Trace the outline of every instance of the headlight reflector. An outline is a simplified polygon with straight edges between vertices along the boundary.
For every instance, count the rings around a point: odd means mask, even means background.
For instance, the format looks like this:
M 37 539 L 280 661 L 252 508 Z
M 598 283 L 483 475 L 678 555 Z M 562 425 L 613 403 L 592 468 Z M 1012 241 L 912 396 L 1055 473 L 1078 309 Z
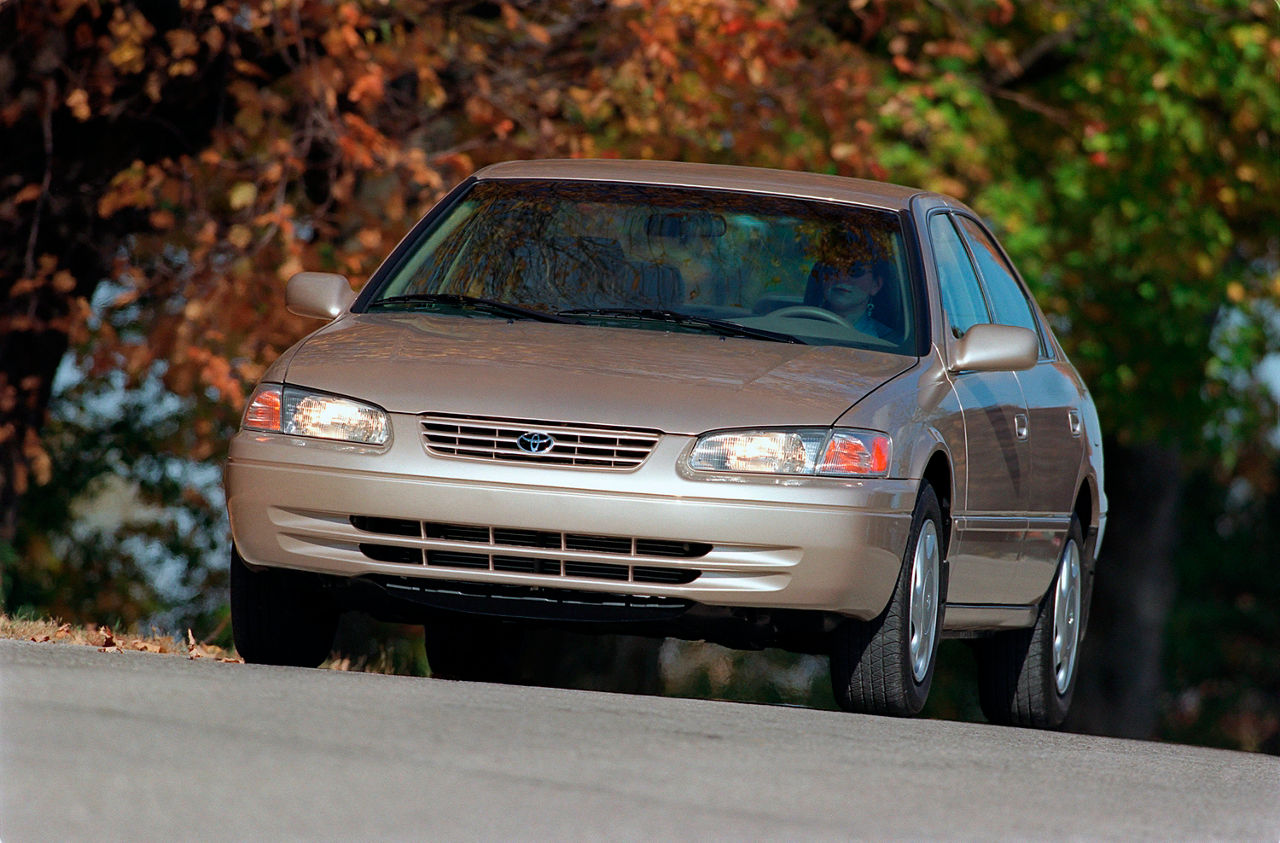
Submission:
M 384 445 L 390 438 L 389 419 L 385 411 L 372 405 L 346 398 L 289 386 L 268 384 L 259 386 L 251 398 L 244 417 L 243 428 L 268 431 L 294 435 L 372 445 Z
M 884 476 L 888 475 L 891 441 L 887 434 L 871 431 L 819 429 L 729 430 L 699 437 L 688 459 L 689 466 L 696 471 L 796 475 L 851 476 Z
M 698 441 L 689 459 L 690 466 L 696 470 L 706 471 L 788 474 L 811 474 L 827 432 L 823 430 L 749 430 L 708 434 Z

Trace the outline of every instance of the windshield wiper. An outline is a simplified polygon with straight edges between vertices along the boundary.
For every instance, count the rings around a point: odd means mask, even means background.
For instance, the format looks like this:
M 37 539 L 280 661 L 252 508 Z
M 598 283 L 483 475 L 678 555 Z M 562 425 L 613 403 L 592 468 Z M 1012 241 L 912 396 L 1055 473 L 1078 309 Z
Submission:
M 422 294 L 421 293 L 392 296 L 376 300 L 368 304 L 369 308 L 381 308 L 399 305 L 437 305 L 449 308 L 472 311 L 488 315 L 513 319 L 528 319 L 545 322 L 566 323 L 574 323 L 574 320 L 557 315 L 495 300 L 452 293 Z
M 659 309 L 595 308 L 560 311 L 557 315 L 567 317 L 594 317 L 632 319 L 664 323 L 706 330 L 724 336 L 759 339 L 783 343 L 804 344 L 802 340 L 792 335 L 744 326 L 728 320 L 717 319 Z

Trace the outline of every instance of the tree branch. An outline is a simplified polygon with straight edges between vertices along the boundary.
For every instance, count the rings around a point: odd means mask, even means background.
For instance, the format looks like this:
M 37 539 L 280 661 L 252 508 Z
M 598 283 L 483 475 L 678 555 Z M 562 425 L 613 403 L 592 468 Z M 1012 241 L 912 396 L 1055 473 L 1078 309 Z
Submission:
M 53 164 L 52 114 L 56 92 L 55 82 L 51 79 L 46 79 L 44 105 L 41 115 L 45 161 L 45 168 L 41 185 L 41 191 L 36 204 L 24 258 L 25 275 L 29 278 L 35 275 L 35 253 L 41 216 L 50 190 Z M 32 298 L 32 308 L 36 299 Z
M 1038 63 L 1051 53 L 1060 48 L 1074 39 L 1080 27 L 1078 21 L 1062 30 L 1045 34 L 1017 57 L 1011 65 L 994 74 L 988 80 L 994 88 L 1004 88 L 1017 82 L 1027 75 Z

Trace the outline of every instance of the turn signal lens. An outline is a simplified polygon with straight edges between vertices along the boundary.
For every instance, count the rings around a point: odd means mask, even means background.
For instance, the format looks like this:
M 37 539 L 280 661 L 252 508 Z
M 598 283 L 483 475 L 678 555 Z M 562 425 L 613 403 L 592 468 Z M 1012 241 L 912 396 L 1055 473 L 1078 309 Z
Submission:
M 259 387 L 252 396 L 245 412 L 242 424 L 243 428 L 277 432 L 281 431 L 281 411 L 282 401 L 280 385 L 264 385 Z
M 890 440 L 887 435 L 868 432 L 834 431 L 827 445 L 817 473 L 825 475 L 856 476 L 885 476 L 889 472 Z

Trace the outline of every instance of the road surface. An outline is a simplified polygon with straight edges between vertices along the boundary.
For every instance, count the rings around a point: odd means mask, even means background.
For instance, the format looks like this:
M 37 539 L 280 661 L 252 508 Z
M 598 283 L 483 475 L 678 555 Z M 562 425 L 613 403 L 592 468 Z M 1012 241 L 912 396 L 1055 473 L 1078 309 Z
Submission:
M 83 646 L 0 641 L 0 838 L 7 843 L 52 840 L 251 839 L 754 839 L 943 838 L 1280 839 L 1280 759 L 1243 753 L 940 721 L 891 719 L 785 707 L 465 683 L 415 678 L 226 664 L 138 653 L 105 653 Z

